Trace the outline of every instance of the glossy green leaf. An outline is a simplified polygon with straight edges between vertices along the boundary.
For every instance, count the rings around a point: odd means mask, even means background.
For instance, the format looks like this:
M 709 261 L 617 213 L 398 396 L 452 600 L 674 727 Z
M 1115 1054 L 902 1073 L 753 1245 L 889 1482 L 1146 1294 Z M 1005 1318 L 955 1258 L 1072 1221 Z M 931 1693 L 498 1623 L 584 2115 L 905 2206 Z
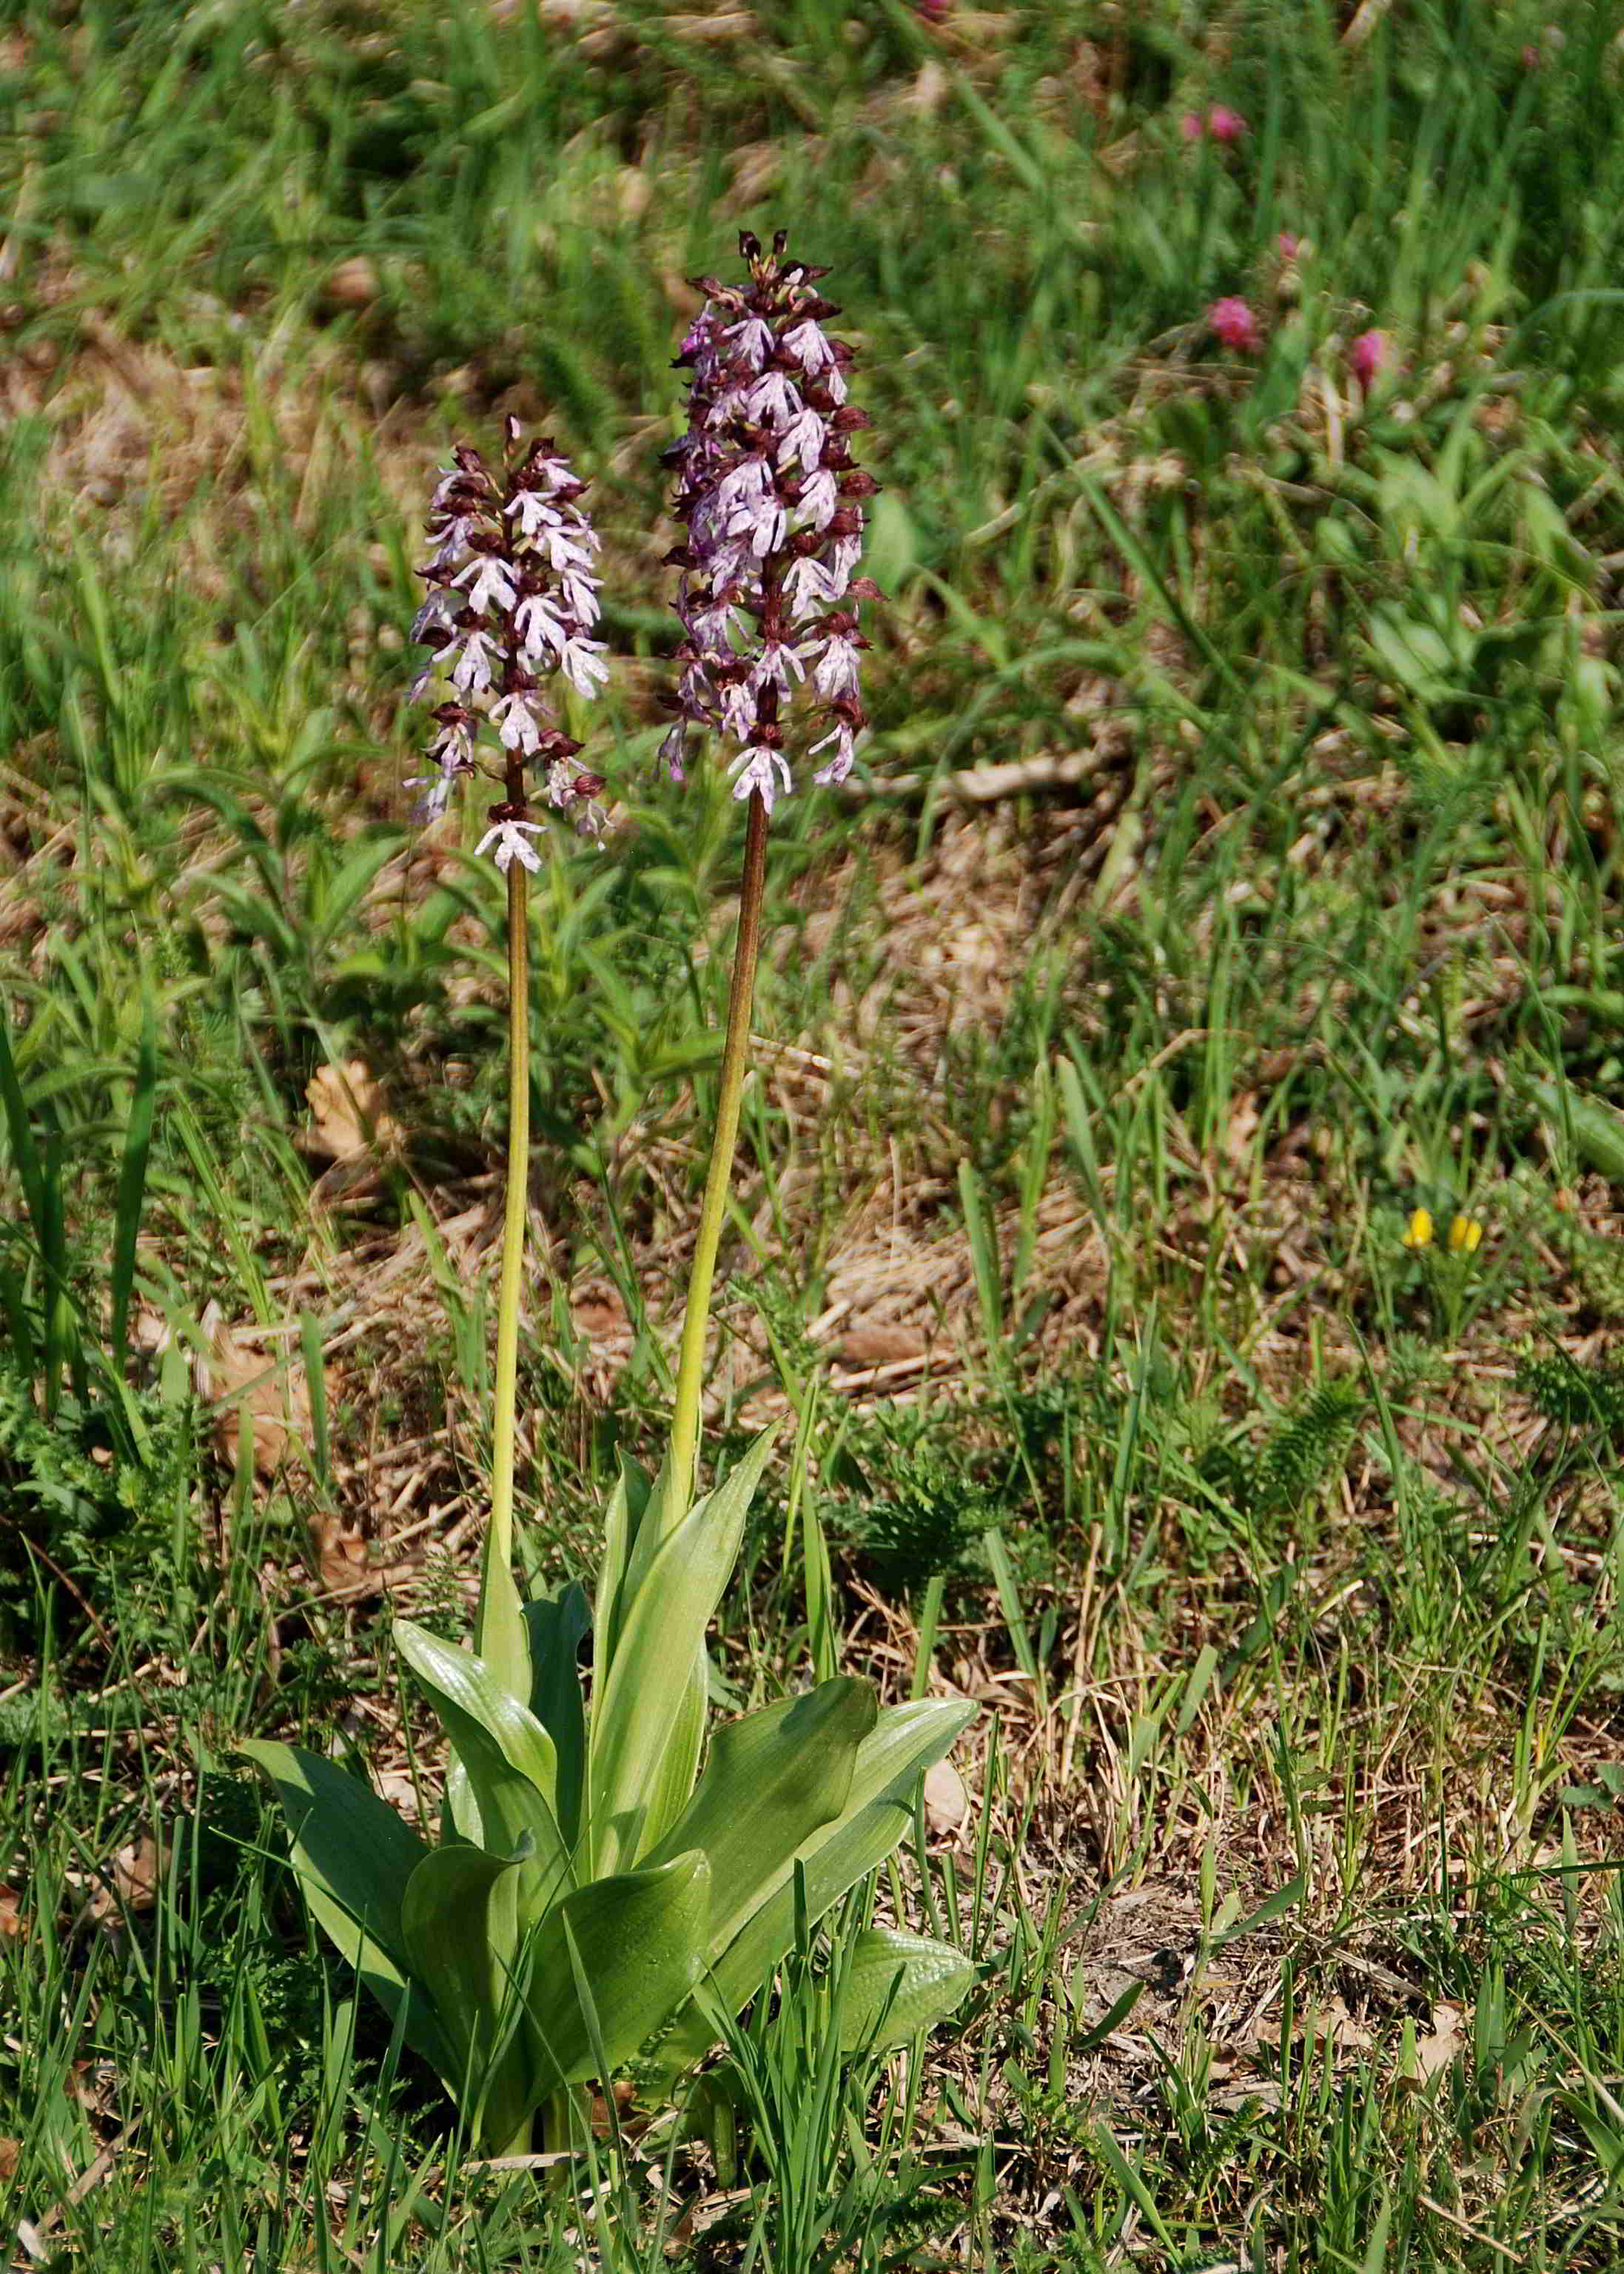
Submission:
M 1624 1115 L 1604 1100 L 1542 1079 L 1530 1083 L 1529 1089 L 1541 1113 L 1555 1129 L 1571 1132 L 1575 1149 L 1584 1163 L 1614 1183 L 1624 1183 Z
M 516 1858 L 494 1857 L 476 1848 L 455 1846 L 431 1851 L 417 1866 L 406 1888 L 402 1914 L 408 1955 L 414 1976 L 431 1997 L 440 2024 L 459 2062 L 458 2097 L 473 2099 L 487 2136 L 505 2144 L 539 2097 L 531 2091 L 523 2008 L 514 1972 L 518 1951 Z
M 484 1660 L 470 1650 L 446 1643 L 409 1620 L 396 1619 L 393 1631 L 402 1657 L 439 1711 L 444 1706 L 460 1721 L 472 1720 L 499 1748 L 510 1767 L 522 1775 L 550 1803 L 556 1785 L 556 1752 L 550 1736 L 527 1704 L 507 1689 Z
M 531 1855 L 521 1870 L 520 1906 L 522 1922 L 537 1919 L 557 1894 L 569 1859 L 551 1804 L 556 1783 L 556 1754 L 551 1738 L 528 1706 L 512 1695 L 476 1653 L 445 1643 L 409 1621 L 395 1620 L 395 1635 L 402 1657 L 441 1721 L 467 1777 L 478 1821 L 480 1844 L 500 1854 L 513 1855 L 528 1841 Z M 461 1831 L 470 1821 L 460 1794 L 453 1797 L 454 1819 Z
M 793 1859 L 814 1832 L 839 1818 L 849 1803 L 859 1749 L 876 1727 L 878 1704 L 871 1683 L 842 1676 L 717 1728 L 703 1774 L 688 1807 L 650 1858 L 650 1864 L 695 1848 L 707 1855 L 711 1872 L 710 1957 L 718 1961 L 748 1918 L 790 1878 Z
M 918 1779 L 926 1768 L 943 1756 L 972 1716 L 974 1706 L 943 1701 L 921 1701 L 881 1710 L 875 1728 L 860 1746 L 846 1806 L 840 1818 L 814 1832 L 803 1841 L 793 1860 L 802 1865 L 808 1919 L 814 1922 L 895 1849 L 910 1827 Z M 734 2013 L 750 1999 L 795 1940 L 795 1892 L 793 1873 L 759 1908 L 710 1969 L 710 1983 L 717 1999 Z M 662 2064 L 672 2073 L 701 2056 L 714 2041 L 714 2033 L 696 2007 L 690 2006 L 661 2050 Z
M 673 1482 L 668 1449 L 649 1487 L 643 1521 L 640 1524 L 628 1565 L 628 1593 L 635 1593 L 659 1546 L 670 1536 L 691 1504 L 692 1481 Z
M 680 1852 L 665 1838 L 693 1795 L 702 1751 L 710 1697 L 710 1654 L 703 1645 L 695 1660 L 664 1751 L 644 1791 L 643 1818 L 634 1861 L 643 1863 L 656 1844 L 664 1844 L 667 1854 Z
M 867 1928 L 856 1936 L 840 2010 L 841 2043 L 845 2048 L 883 2051 L 904 2043 L 933 2026 L 956 2007 L 976 1979 L 976 1966 L 952 1945 L 886 1926 Z
M 573 1848 L 578 1829 L 585 1768 L 586 1727 L 578 1653 L 581 1641 L 591 1625 L 591 1609 L 583 1589 L 573 1581 L 554 1598 L 531 1600 L 523 1610 L 530 1666 L 530 1706 L 554 1743 L 556 1760 L 556 1794 L 554 1812 L 566 1844 Z
M 606 1875 L 642 1856 L 654 1841 L 658 1803 L 669 1797 L 669 1755 L 685 1755 L 692 1745 L 694 1670 L 709 1622 L 733 1567 L 749 1502 L 771 1447 L 771 1432 L 763 1433 L 725 1483 L 697 1502 L 656 1552 L 625 1605 L 621 1629 L 601 1694 L 594 1702 L 589 1753 L 589 1837 L 595 1873 Z
M 604 1549 L 594 1593 L 593 1616 L 593 1678 L 600 1696 L 612 1665 L 622 1614 L 629 1558 L 649 1499 L 649 1480 L 635 1464 L 623 1458 L 605 1509 Z
M 289 1827 L 293 1866 L 316 1922 L 393 2021 L 402 2019 L 406 2040 L 455 2090 L 462 2066 L 426 2000 L 410 1990 L 402 1913 L 405 1893 L 416 1868 L 431 1851 L 384 1801 L 334 1762 L 295 1746 L 267 1741 L 244 1741 L 237 1749 L 266 1772 L 276 1790 Z
M 477 1846 L 485 1845 L 484 1826 L 467 1771 L 453 1751 L 448 1759 L 446 1777 L 444 1818 L 441 1833 L 442 1843 L 449 1840 L 453 1835 Z
M 704 1856 L 693 1852 L 654 1869 L 598 1879 L 567 1896 L 541 1924 L 532 1948 L 529 2010 L 535 2035 L 542 2092 L 599 2073 L 592 2040 L 596 2033 L 611 2066 L 628 2060 L 667 2021 L 690 1992 L 703 1968 L 710 1901 L 710 1870 Z M 590 1984 L 596 2030 L 590 2029 L 575 1985 L 577 1962 Z
M 378 1795 L 334 1761 L 289 1744 L 247 1740 L 237 1749 L 267 1772 L 277 1791 L 304 1873 L 315 1877 L 365 1930 L 400 1962 L 407 1957 L 401 1916 L 405 1889 L 417 1865 L 429 1851 L 425 1844 Z
M 480 1610 L 475 1637 L 477 1652 L 493 1678 L 508 1694 L 519 1698 L 529 1697 L 530 1670 L 521 1600 L 510 1568 L 494 1555 L 495 1533 L 487 1528 L 482 1559 Z

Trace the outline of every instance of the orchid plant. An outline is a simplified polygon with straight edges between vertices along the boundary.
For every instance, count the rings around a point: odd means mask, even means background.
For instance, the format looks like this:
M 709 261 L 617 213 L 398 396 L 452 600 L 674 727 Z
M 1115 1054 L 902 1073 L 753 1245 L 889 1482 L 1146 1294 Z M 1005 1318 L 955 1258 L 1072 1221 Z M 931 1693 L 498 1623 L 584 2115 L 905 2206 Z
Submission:
M 771 810 L 793 782 L 789 754 L 795 709 L 816 704 L 822 781 L 845 775 L 860 731 L 858 605 L 876 589 L 855 574 L 871 478 L 852 463 L 849 437 L 867 421 L 846 399 L 851 349 L 828 335 L 818 271 L 744 237 L 745 282 L 701 280 L 705 301 L 678 358 L 691 370 L 686 434 L 677 446 L 681 676 L 664 757 L 679 779 L 695 732 L 733 743 L 733 794 L 747 805 L 744 876 L 712 1150 L 688 1291 L 668 1451 L 654 1480 L 626 1466 L 606 1509 L 602 1558 L 590 1601 L 578 1582 L 524 1602 L 513 1578 L 515 1421 L 528 1148 L 527 878 L 540 862 L 533 798 L 598 833 L 602 783 L 542 700 L 551 678 L 590 698 L 605 677 L 594 533 L 568 462 L 509 423 L 500 471 L 462 447 L 433 496 L 427 597 L 414 629 L 432 655 L 418 692 L 439 695 L 421 810 L 439 816 L 462 779 L 492 774 L 502 790 L 480 843 L 507 878 L 510 1026 L 508 1171 L 498 1317 L 492 1472 L 473 1647 L 453 1646 L 403 1618 L 394 1628 L 401 1659 L 445 1729 L 450 1758 L 440 1824 L 430 1840 L 333 1759 L 278 1742 L 244 1747 L 272 1779 L 287 1816 L 294 1864 L 316 1920 L 457 2100 L 489 2151 L 526 2151 L 538 2109 L 546 2148 L 568 2146 L 575 2092 L 641 2053 L 647 2074 L 672 2084 L 771 1978 L 804 1920 L 816 1920 L 890 1854 L 912 1824 L 920 1778 L 965 1726 L 969 1707 L 929 1699 L 881 1709 L 871 1684 L 839 1675 L 714 1729 L 706 1746 L 709 1623 L 730 1577 L 772 1431 L 712 1490 L 695 1491 L 703 1382 L 713 1281 L 745 1081 Z M 951 2007 L 973 1977 L 959 1952 L 919 1937 L 869 1927 L 849 1954 L 847 2039 L 898 2042 Z M 590 1706 L 577 1667 L 590 1636 Z

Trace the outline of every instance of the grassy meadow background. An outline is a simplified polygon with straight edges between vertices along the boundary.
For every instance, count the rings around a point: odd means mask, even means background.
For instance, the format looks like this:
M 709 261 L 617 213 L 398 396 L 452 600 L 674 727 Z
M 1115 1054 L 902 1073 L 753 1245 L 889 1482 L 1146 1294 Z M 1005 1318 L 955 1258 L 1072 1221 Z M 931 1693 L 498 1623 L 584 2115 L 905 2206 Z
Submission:
M 1624 2259 L 1624 1634 L 1620 1619 L 1624 1019 L 1620 574 L 1624 571 L 1624 11 L 1602 0 L 1101 0 L 996 8 L 475 0 L 13 1 L 0 20 L 0 2233 L 15 2265 L 108 2269 L 696 2269 L 1606 2270 Z M 461 1630 L 483 1503 L 502 1129 L 501 894 L 468 827 L 410 825 L 412 567 L 432 467 L 510 411 L 557 434 L 594 482 L 617 666 L 589 742 L 618 806 L 610 849 L 560 847 L 537 895 L 531 1251 L 519 1462 L 523 1549 L 537 1580 L 585 1576 L 615 1453 L 657 1444 L 703 1168 L 741 820 L 714 775 L 674 790 L 652 764 L 673 632 L 663 501 L 690 279 L 778 224 L 832 276 L 873 426 L 871 735 L 848 792 L 799 794 L 775 816 L 757 1050 L 711 1388 L 710 1457 L 771 1411 L 795 1413 L 718 1641 L 734 1710 L 837 1663 L 982 1707 L 876 1901 L 972 1951 L 981 1985 L 927 2046 L 827 2085 L 828 1993 L 809 1954 L 755 2029 L 753 2120 L 696 2145 L 605 2108 L 584 2196 L 468 2164 L 447 2110 L 312 1939 L 237 1738 L 316 1733 L 404 1805 L 435 1780 L 389 1653 L 389 1606 Z M 1257 349 L 1223 348 L 1207 309 L 1244 298 Z M 1219 103 L 1247 122 L 1237 141 L 1183 130 Z M 1366 393 L 1350 351 L 1373 328 L 1387 352 Z

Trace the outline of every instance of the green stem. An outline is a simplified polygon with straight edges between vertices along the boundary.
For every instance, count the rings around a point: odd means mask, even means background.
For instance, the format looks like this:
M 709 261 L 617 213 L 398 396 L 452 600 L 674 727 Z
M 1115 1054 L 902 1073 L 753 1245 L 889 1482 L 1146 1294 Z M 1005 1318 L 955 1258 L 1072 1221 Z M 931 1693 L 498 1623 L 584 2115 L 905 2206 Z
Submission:
M 491 1495 L 476 1632 L 476 1649 L 489 1663 L 510 1675 L 526 1662 L 517 1593 L 512 1580 L 514 1484 L 518 1334 L 528 1186 L 529 1144 L 529 1043 L 527 876 L 523 863 L 515 859 L 508 870 L 508 927 L 509 1002 L 508 1118 L 504 1227 L 498 1302 Z
M 688 1293 L 674 1400 L 669 1462 L 670 1492 L 665 1528 L 669 1530 L 685 1510 L 694 1492 L 705 1350 L 715 1271 L 735 1152 L 748 1050 L 749 1024 L 759 950 L 765 871 L 767 809 L 758 792 L 749 801 L 737 938 L 731 982 L 717 1120 Z

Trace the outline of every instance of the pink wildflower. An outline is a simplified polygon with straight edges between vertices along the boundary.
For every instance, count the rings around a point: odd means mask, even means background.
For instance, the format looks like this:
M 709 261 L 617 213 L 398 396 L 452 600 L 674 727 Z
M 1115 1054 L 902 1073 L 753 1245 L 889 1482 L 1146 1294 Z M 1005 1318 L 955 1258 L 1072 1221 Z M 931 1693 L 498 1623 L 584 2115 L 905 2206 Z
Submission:
M 1180 122 L 1180 133 L 1183 139 L 1190 144 L 1199 141 L 1204 134 L 1205 127 L 1199 114 L 1192 111 L 1184 113 Z
M 1368 390 L 1387 359 L 1387 343 L 1384 334 L 1379 329 L 1372 328 L 1360 335 L 1352 342 L 1348 359 L 1354 376 L 1362 389 Z
M 1300 241 L 1292 232 L 1282 230 L 1276 237 L 1276 248 L 1282 259 L 1288 261 L 1297 259 L 1300 247 Z
M 1243 115 L 1225 105 L 1215 105 L 1209 109 L 1207 120 L 1207 131 L 1211 139 L 1220 143 L 1229 144 L 1239 141 L 1248 132 L 1248 124 Z
M 1256 317 L 1244 299 L 1231 295 L 1216 300 L 1207 310 L 1207 322 L 1212 331 L 1225 346 L 1242 353 L 1254 351 L 1260 343 L 1260 334 Z

